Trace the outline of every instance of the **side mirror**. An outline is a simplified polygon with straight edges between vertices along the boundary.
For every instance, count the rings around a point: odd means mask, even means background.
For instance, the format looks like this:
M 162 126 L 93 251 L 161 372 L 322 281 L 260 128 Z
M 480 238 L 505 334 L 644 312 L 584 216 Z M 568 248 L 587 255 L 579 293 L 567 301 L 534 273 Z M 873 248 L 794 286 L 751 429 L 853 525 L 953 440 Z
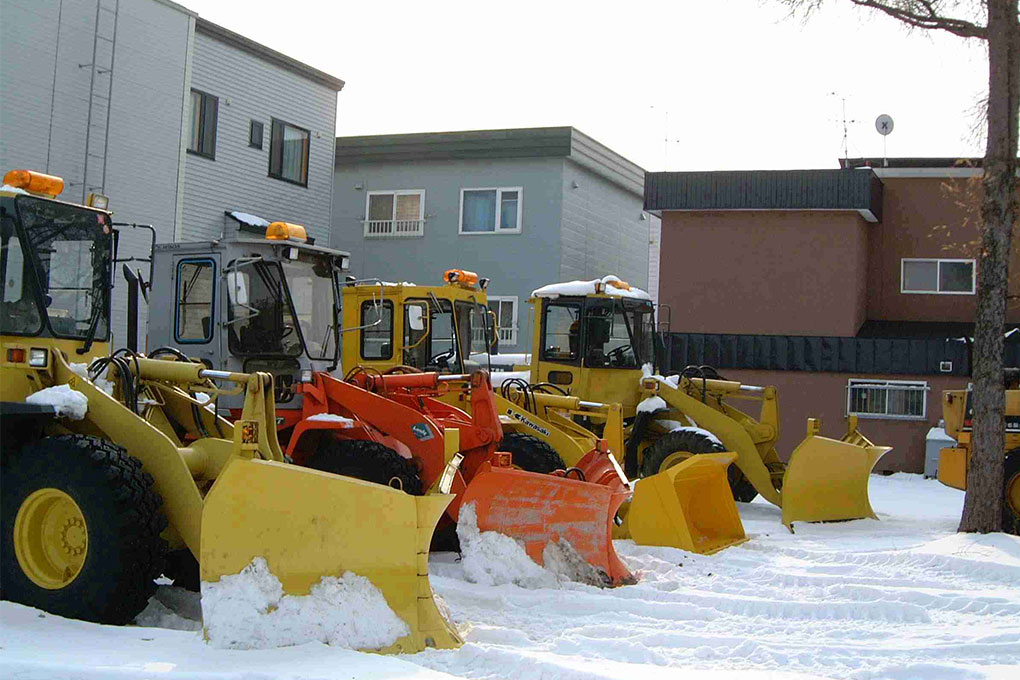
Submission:
M 246 286 L 246 276 L 237 271 L 231 271 L 226 273 L 226 278 L 228 297 L 232 304 L 243 307 L 247 306 L 249 302 Z
M 407 316 L 409 327 L 415 331 L 421 331 L 425 330 L 422 307 L 417 305 L 411 305 L 407 307 Z

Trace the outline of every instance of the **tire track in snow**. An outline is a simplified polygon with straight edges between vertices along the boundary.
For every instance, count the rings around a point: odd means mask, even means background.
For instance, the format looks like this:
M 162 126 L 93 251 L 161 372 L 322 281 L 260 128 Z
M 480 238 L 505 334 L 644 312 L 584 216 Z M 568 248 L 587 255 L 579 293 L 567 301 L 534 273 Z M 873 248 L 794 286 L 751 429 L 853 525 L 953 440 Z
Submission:
M 746 671 L 789 671 L 840 678 L 937 678 L 941 680 L 984 676 L 983 670 L 1020 665 L 1020 560 L 983 558 L 966 547 L 951 554 L 933 554 L 931 545 L 952 534 L 956 522 L 945 518 L 945 491 L 933 481 L 872 477 L 872 487 L 898 498 L 906 506 L 937 506 L 932 520 L 883 512 L 883 522 L 867 520 L 837 524 L 800 526 L 793 536 L 776 526 L 778 510 L 758 504 L 740 504 L 752 541 L 710 557 L 617 541 L 617 552 L 643 578 L 637 585 L 607 591 L 570 583 L 557 590 L 526 590 L 512 586 L 486 588 L 467 583 L 459 566 L 448 557 L 433 562 L 433 586 L 446 600 L 469 642 L 460 652 L 431 651 L 409 658 L 427 667 L 474 679 L 505 677 L 571 680 L 576 677 L 635 677 L 644 668 Z M 963 495 L 955 492 L 956 514 Z

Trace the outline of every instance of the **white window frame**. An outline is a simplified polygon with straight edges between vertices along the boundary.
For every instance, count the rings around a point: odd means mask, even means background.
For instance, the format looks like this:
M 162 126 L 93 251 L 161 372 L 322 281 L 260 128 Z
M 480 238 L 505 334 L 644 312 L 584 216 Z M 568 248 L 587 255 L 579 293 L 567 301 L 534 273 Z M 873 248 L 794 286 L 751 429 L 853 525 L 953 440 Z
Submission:
M 425 208 L 425 189 L 382 190 L 366 192 L 365 212 L 363 221 L 365 238 L 391 238 L 420 237 L 424 236 Z M 417 220 L 395 220 L 396 204 L 396 198 L 401 195 L 419 195 L 419 216 Z M 390 220 L 369 220 L 371 196 L 388 195 L 393 195 L 393 212 Z
M 458 230 L 461 235 L 519 234 L 522 230 L 523 206 L 523 187 L 511 187 L 468 187 L 460 189 L 460 197 Z M 496 205 L 494 227 L 493 231 L 465 231 L 463 227 L 463 218 L 464 196 L 466 191 L 496 191 Z M 517 221 L 515 229 L 502 229 L 498 227 L 501 221 L 502 195 L 504 191 L 515 191 L 518 195 Z
M 513 345 L 517 345 L 518 326 L 519 296 L 507 296 L 487 295 L 487 302 L 512 302 L 512 322 L 509 328 L 502 325 L 499 326 L 499 343 Z M 497 317 L 497 322 L 501 321 Z
M 854 415 L 859 418 L 897 420 L 921 421 L 927 419 L 927 395 L 931 389 L 927 381 L 912 381 L 857 378 L 850 378 L 847 385 L 845 412 L 847 416 Z M 922 403 L 922 415 L 909 415 L 882 413 L 873 413 L 857 412 L 852 410 L 852 395 L 854 387 L 869 387 L 873 389 L 908 389 L 912 391 L 924 391 L 924 396 Z M 888 412 L 888 398 L 885 405 Z
M 970 258 L 901 258 L 901 283 L 900 290 L 901 294 L 958 295 L 974 295 L 976 291 L 976 259 Z M 971 289 L 967 291 L 913 290 L 905 290 L 905 265 L 909 262 L 934 262 L 938 263 L 936 273 L 936 286 L 941 279 L 939 271 L 942 263 L 970 263 L 972 268 L 972 276 Z

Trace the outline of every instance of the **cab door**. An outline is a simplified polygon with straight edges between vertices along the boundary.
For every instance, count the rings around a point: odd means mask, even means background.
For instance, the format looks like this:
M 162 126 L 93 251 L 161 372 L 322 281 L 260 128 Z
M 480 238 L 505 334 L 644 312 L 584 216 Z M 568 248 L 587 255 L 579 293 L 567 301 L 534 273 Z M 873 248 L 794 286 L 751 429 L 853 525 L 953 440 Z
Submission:
M 545 382 L 556 384 L 570 394 L 582 396 L 585 388 L 581 383 L 583 376 L 581 369 L 581 331 L 584 309 L 584 298 L 562 298 L 537 300 L 539 319 L 536 325 L 536 336 L 533 343 L 532 383 Z

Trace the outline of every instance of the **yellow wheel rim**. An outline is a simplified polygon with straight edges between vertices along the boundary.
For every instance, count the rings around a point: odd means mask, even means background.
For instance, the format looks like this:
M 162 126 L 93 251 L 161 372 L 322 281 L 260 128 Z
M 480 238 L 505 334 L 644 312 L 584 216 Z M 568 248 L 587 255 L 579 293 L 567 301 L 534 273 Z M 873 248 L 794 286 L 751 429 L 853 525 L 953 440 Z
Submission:
M 1005 500 L 1014 515 L 1020 517 L 1020 473 L 1016 473 L 1006 482 L 1005 493 Z
M 664 459 L 661 464 L 658 471 L 661 472 L 690 458 L 692 454 L 689 452 L 683 451 L 679 451 L 671 454 Z
M 80 508 L 70 495 L 56 488 L 44 488 L 36 491 L 26 498 L 19 508 L 14 524 L 14 545 L 17 560 L 23 572 L 37 585 L 45 589 L 56 590 L 67 586 L 79 575 L 86 557 L 88 546 L 88 534 L 85 518 Z

